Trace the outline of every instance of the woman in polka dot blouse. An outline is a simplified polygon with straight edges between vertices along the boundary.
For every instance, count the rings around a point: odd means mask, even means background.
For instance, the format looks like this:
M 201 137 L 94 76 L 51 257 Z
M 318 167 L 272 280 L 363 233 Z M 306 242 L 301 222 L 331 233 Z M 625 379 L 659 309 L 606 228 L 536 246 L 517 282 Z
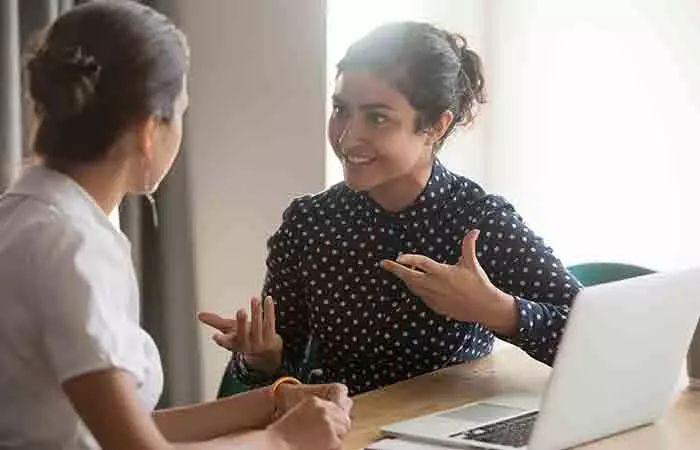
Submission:
M 268 270 L 264 287 L 265 302 L 251 300 L 251 321 L 243 309 L 232 320 L 205 313 L 200 319 L 222 331 L 214 340 L 234 351 L 230 369 L 235 377 L 250 385 L 263 385 L 286 373 L 311 381 L 345 382 L 354 395 L 452 364 L 480 358 L 492 352 L 495 335 L 519 346 L 536 359 L 551 365 L 572 300 L 581 286 L 537 235 L 526 226 L 511 204 L 501 197 L 485 193 L 479 185 L 446 169 L 435 156 L 455 127 L 470 123 L 484 95 L 480 60 L 461 37 L 423 23 L 405 22 L 381 26 L 351 46 L 338 66 L 333 113 L 329 123 L 329 139 L 344 168 L 344 181 L 318 194 L 296 198 L 285 212 L 282 224 L 269 241 Z

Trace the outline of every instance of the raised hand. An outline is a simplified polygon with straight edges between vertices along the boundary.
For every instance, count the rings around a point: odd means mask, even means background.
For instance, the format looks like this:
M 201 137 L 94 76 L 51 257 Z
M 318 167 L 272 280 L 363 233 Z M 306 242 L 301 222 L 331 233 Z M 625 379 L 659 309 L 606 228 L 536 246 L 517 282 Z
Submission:
M 217 344 L 231 351 L 243 354 L 247 364 L 253 369 L 269 373 L 275 373 L 281 365 L 283 343 L 282 339 L 276 331 L 274 302 L 271 297 L 267 297 L 263 303 L 255 296 L 250 303 L 250 321 L 246 310 L 242 309 L 237 311 L 235 318 L 225 318 L 210 312 L 203 312 L 198 315 L 200 321 L 218 330 L 212 337 Z

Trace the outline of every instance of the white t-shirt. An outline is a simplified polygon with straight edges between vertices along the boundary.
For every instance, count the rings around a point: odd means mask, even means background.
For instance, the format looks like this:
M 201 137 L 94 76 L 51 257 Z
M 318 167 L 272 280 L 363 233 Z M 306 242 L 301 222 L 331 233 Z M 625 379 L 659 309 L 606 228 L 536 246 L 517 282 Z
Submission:
M 152 339 L 139 325 L 139 294 L 130 254 L 130 245 L 125 236 L 110 223 L 107 217 L 88 194 L 71 178 L 41 166 L 27 168 L 18 181 L 0 200 L 0 449 L 86 449 L 99 447 L 72 407 L 61 386 L 64 381 L 85 373 L 112 367 L 123 369 L 132 374 L 143 406 L 150 410 L 154 408 L 162 390 L 163 377 L 160 357 Z

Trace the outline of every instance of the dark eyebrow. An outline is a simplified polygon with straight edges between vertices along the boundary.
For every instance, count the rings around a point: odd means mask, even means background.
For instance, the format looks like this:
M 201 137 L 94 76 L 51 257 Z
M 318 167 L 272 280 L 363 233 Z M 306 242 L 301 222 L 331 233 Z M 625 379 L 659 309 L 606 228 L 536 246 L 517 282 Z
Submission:
M 364 104 L 360 105 L 360 109 L 363 110 L 370 110 L 383 109 L 393 111 L 392 107 L 386 104 L 380 103 L 370 103 L 368 104 Z
M 390 106 L 383 103 L 368 103 L 360 105 L 360 109 L 365 111 L 370 110 L 382 109 L 391 111 L 395 110 Z M 334 94 L 332 98 L 333 103 L 336 104 L 345 105 L 346 103 L 342 98 Z

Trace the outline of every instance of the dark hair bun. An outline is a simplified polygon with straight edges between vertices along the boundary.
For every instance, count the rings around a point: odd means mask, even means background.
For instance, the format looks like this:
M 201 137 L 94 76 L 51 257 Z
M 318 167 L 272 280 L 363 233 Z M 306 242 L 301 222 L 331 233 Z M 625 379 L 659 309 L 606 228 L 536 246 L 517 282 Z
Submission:
M 98 62 L 92 56 L 88 55 L 79 47 L 74 47 L 58 52 L 42 47 L 31 57 L 27 64 L 29 89 L 36 106 L 37 112 L 44 120 L 55 121 L 60 121 L 77 116 L 84 112 L 92 102 L 99 83 L 101 68 Z
M 486 102 L 485 80 L 484 79 L 482 62 L 478 54 L 470 48 L 466 39 L 461 35 L 457 33 L 453 33 L 449 35 L 448 40 L 458 57 L 461 67 L 458 77 L 458 107 L 455 119 L 459 124 L 468 124 L 472 122 L 478 110 L 479 105 Z
M 35 44 L 37 49 L 27 57 L 25 67 L 26 85 L 38 117 L 33 146 L 34 151 L 50 164 L 62 165 L 91 163 L 103 159 L 112 146 L 129 126 L 149 116 L 168 122 L 175 116 L 176 100 L 183 90 L 189 55 L 185 37 L 167 17 L 147 5 L 134 1 L 92 0 L 75 6 L 56 19 L 40 36 Z

